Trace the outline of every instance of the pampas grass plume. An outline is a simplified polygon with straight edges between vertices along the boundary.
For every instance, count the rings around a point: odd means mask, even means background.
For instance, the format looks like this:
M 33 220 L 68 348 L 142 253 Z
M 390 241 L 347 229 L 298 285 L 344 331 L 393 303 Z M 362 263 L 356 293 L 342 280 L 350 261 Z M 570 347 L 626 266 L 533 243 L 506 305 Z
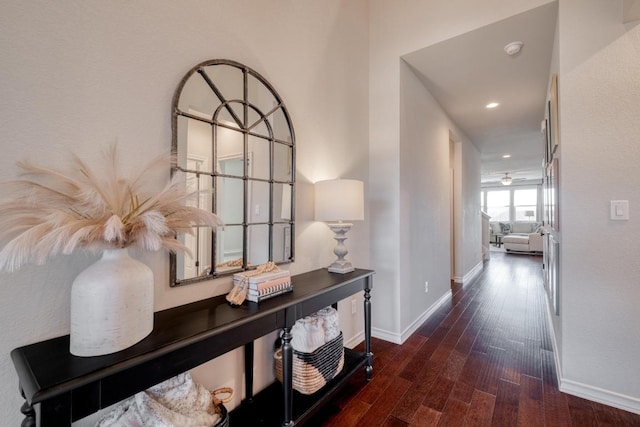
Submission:
M 186 205 L 187 200 L 197 194 L 187 192 L 184 176 L 176 173 L 159 192 L 145 191 L 145 180 L 157 169 L 168 171 L 172 157 L 164 154 L 153 159 L 132 176 L 123 176 L 118 167 L 117 148 L 113 146 L 104 152 L 106 161 L 104 176 L 100 176 L 77 156 L 72 157 L 73 170 L 69 173 L 36 165 L 29 162 L 19 162 L 18 166 L 22 169 L 21 179 L 2 183 L 12 199 L 0 201 L 0 270 L 13 271 L 30 262 L 42 264 L 50 257 L 59 254 L 70 254 L 78 249 L 93 251 L 134 246 L 145 250 L 156 251 L 163 248 L 172 251 L 190 251 L 174 237 L 179 233 L 192 232 L 194 226 L 220 227 L 224 225 L 216 215 L 209 211 Z

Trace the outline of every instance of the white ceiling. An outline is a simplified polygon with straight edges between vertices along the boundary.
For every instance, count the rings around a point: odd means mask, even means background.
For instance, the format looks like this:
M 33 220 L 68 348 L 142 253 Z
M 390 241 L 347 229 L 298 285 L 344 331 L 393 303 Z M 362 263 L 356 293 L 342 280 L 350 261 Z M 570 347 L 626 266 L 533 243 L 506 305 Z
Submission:
M 540 180 L 542 176 L 543 142 L 540 128 L 544 115 L 557 13 L 557 3 L 553 2 L 406 55 L 402 58 L 411 66 L 430 92 L 452 119 L 481 151 L 483 184 L 498 182 L 506 172 L 514 178 L 514 183 L 520 180 L 531 179 Z M 505 53 L 504 46 L 512 41 L 521 41 L 525 44 L 519 53 L 511 57 Z M 490 102 L 500 102 L 498 107 L 490 110 L 484 107 Z M 510 154 L 512 158 L 502 159 L 503 154 Z

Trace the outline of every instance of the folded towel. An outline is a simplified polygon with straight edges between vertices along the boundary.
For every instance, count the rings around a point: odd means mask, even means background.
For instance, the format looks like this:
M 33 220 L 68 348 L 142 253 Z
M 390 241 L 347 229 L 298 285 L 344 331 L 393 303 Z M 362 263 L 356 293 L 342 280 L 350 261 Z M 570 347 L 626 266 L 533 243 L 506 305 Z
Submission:
M 291 344 L 294 350 L 306 353 L 310 353 L 326 343 L 325 336 L 325 331 L 323 327 L 323 319 L 314 315 L 312 315 L 298 320 L 291 329 L 292 339 Z
M 338 312 L 334 308 L 330 306 L 321 310 L 316 313 L 317 316 L 323 319 L 323 324 L 325 335 L 325 342 L 328 342 L 334 339 L 340 334 L 339 319 Z
M 334 339 L 340 335 L 339 320 L 338 312 L 332 307 L 328 307 L 311 315 L 298 320 L 291 329 L 292 339 L 291 344 L 294 350 L 305 353 L 310 353 L 314 351 L 319 347 Z

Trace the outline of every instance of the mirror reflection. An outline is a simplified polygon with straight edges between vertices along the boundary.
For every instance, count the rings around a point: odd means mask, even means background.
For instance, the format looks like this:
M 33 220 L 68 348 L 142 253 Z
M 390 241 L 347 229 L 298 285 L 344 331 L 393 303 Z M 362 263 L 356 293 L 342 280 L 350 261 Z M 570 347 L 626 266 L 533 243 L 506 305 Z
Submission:
M 173 152 L 177 158 L 172 173 L 185 173 L 187 188 L 200 194 L 190 202 L 216 213 L 225 223 L 224 230 L 198 226 L 178 238 L 191 250 L 191 254 L 171 255 L 171 286 L 197 282 L 221 275 L 250 269 L 268 261 L 282 263 L 294 261 L 294 204 L 295 150 L 293 129 L 286 107 L 272 86 L 257 73 L 244 65 L 229 60 L 213 60 L 197 65 L 184 77 L 175 94 L 173 105 Z

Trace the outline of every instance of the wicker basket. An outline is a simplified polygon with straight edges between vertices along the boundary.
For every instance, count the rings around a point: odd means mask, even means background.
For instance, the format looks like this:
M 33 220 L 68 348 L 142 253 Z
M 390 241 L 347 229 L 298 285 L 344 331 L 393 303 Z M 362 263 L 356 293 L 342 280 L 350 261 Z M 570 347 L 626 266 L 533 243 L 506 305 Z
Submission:
M 210 392 L 212 397 L 213 403 L 215 407 L 216 412 L 220 415 L 220 420 L 212 427 L 229 427 L 230 424 L 228 412 L 223 403 L 229 402 L 233 396 L 233 389 L 226 387 L 214 390 Z M 228 396 L 221 398 L 217 396 L 221 394 L 228 394 Z
M 306 353 L 293 350 L 293 389 L 303 394 L 309 395 L 314 393 L 320 389 L 341 372 L 344 366 L 344 359 L 343 336 L 341 331 L 339 336 L 320 347 L 311 353 Z M 282 366 L 282 351 L 280 347 L 274 354 L 276 376 L 281 383 L 283 379 Z

